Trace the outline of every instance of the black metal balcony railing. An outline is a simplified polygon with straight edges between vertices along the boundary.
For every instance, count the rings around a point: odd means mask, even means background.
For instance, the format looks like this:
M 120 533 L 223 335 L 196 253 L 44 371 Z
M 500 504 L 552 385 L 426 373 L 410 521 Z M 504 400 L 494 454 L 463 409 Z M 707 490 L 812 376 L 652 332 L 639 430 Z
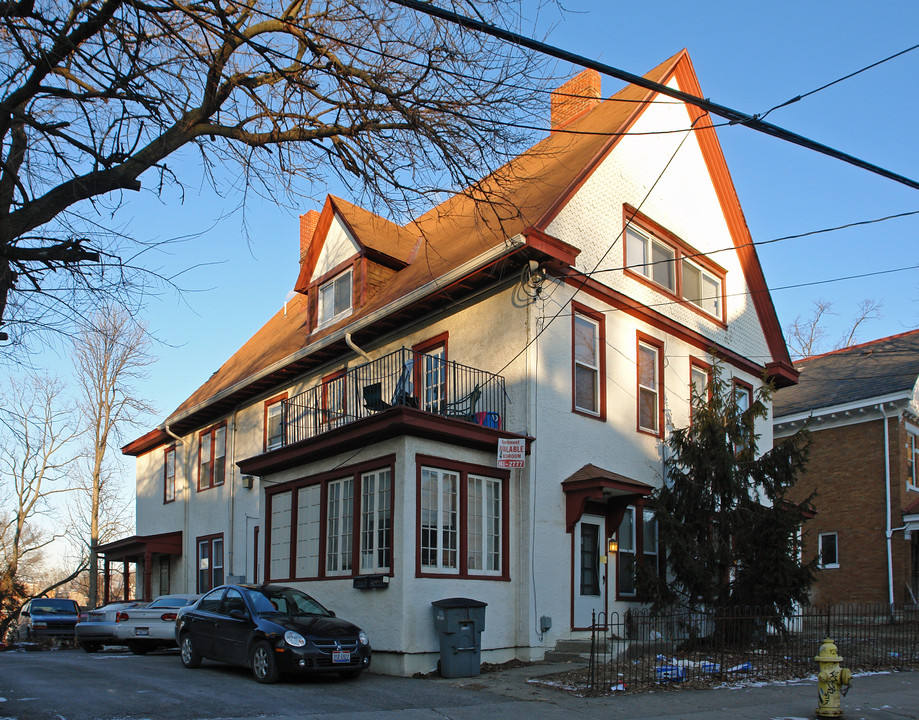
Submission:
M 403 348 L 378 359 L 353 368 L 283 402 L 282 408 L 283 436 L 285 445 L 293 444 L 397 406 L 411 407 L 430 413 L 498 429 L 504 425 L 506 402 L 504 377 L 439 358 Z

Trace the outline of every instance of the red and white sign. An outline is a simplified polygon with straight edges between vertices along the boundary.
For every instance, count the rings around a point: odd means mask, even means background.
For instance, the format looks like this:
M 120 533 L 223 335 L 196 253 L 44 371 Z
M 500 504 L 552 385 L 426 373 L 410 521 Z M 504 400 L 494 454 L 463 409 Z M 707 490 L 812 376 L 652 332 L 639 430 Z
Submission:
M 524 439 L 503 438 L 499 438 L 498 443 L 497 467 L 502 468 L 523 468 L 525 461 L 525 452 L 526 448 Z

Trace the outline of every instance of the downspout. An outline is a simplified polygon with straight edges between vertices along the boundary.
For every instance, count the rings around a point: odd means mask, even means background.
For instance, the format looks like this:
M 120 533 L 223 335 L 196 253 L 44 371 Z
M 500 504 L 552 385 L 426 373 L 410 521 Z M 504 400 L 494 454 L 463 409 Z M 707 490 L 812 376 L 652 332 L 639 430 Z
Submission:
M 183 460 L 181 466 L 183 470 L 184 489 L 183 510 L 183 555 L 189 557 L 186 551 L 188 547 L 190 491 L 190 476 L 188 466 L 188 462 L 189 444 L 186 444 L 182 438 L 173 432 L 167 424 L 164 424 L 164 431 L 171 437 L 175 439 L 178 444 L 183 446 Z M 189 587 L 188 576 L 188 562 L 185 562 L 186 568 L 183 580 L 182 587 L 183 591 L 187 592 Z M 196 547 L 192 545 L 192 551 L 190 557 L 195 558 L 192 564 L 194 571 L 193 578 L 197 572 Z
M 888 416 L 882 402 L 879 407 L 884 419 L 884 446 L 885 468 L 886 510 L 886 536 L 887 556 L 889 609 L 892 614 L 894 603 L 894 588 L 892 554 L 892 536 L 891 511 L 892 502 L 890 484 L 890 466 Z
M 237 442 L 238 414 L 239 406 L 237 405 L 233 413 L 232 456 L 230 479 L 230 494 L 228 506 L 229 515 L 228 520 L 228 541 L 225 545 L 227 549 L 227 561 L 226 566 L 231 573 L 235 575 L 234 557 L 235 535 L 235 503 L 237 488 L 237 484 L 236 480 L 237 476 L 238 468 L 235 463 Z M 225 575 L 224 582 L 229 582 Z
M 347 345 L 366 361 L 369 362 L 368 363 L 372 361 L 371 357 L 364 351 L 355 344 L 352 338 L 351 331 L 345 333 L 344 338 Z

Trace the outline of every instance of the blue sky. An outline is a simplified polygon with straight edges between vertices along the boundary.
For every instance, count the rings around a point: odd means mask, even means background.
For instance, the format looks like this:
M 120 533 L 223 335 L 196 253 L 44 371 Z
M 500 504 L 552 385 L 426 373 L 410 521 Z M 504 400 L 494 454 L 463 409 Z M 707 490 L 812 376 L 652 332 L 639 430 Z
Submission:
M 918 43 L 919 2 L 618 2 L 580 2 L 578 11 L 534 10 L 538 3 L 525 2 L 531 26 L 522 30 L 565 49 L 640 75 L 685 46 L 689 51 L 704 93 L 710 100 L 753 114 L 765 110 Z M 190 235 L 190 239 L 150 254 L 144 262 L 170 273 L 190 267 L 179 282 L 190 291 L 150 299 L 145 320 L 162 343 L 144 391 L 160 410 L 150 421 L 149 430 L 184 400 L 282 305 L 298 273 L 298 216 L 262 199 L 249 203 L 245 215 L 234 211 L 238 198 L 218 198 L 201 179 L 196 159 L 186 154 L 168 164 L 191 181 L 183 200 L 171 192 L 156 200 L 149 192 L 129 198 L 120 216 L 126 230 L 144 241 Z M 758 251 L 784 329 L 818 299 L 832 301 L 837 315 L 828 318 L 829 343 L 836 340 L 864 297 L 883 302 L 883 318 L 864 327 L 858 337 L 863 341 L 919 327 L 919 270 L 898 272 L 847 281 L 825 282 L 851 275 L 887 271 L 919 264 L 919 216 L 761 246 Z M 919 210 L 919 192 L 867 172 L 736 125 L 717 131 L 754 240 L 761 241 L 915 210 Z M 918 180 L 919 150 L 915 129 L 919 106 L 913 79 L 919 72 L 919 49 L 771 114 L 768 121 Z M 617 92 L 622 83 L 604 77 L 603 96 Z M 318 193 L 311 204 L 305 202 L 298 212 L 321 208 L 323 196 Z M 559 63 L 554 74 L 571 75 L 576 69 Z M 329 191 L 348 197 L 347 190 L 330 186 Z M 59 364 L 50 354 L 47 365 Z

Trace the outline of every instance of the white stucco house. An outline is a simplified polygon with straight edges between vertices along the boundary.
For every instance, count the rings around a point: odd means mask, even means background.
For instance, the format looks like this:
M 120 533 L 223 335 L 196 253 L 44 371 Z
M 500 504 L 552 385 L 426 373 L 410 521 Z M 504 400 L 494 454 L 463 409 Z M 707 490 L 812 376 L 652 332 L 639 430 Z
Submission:
M 551 134 L 483 182 L 495 201 L 483 209 L 461 193 L 402 227 L 335 197 L 301 217 L 301 265 L 290 270 L 297 294 L 158 427 L 122 449 L 136 458 L 138 534 L 102 548 L 109 571 L 136 566 L 138 594 L 207 590 L 231 578 L 296 585 L 362 625 L 372 637 L 375 670 L 399 675 L 432 670 L 439 658 L 431 602 L 460 596 L 487 602 L 482 660 L 534 659 L 589 627 L 592 611 L 622 611 L 638 603 L 634 586 L 635 562 L 663 564 L 648 496 L 661 481 L 667 429 L 689 423 L 691 383 L 705 382 L 714 350 L 737 385 L 752 391 L 768 376 L 780 387 L 797 378 L 713 127 L 700 110 L 633 86 L 601 101 L 599 75 L 587 70 L 554 93 Z M 646 77 L 703 96 L 685 50 L 653 69 Z M 500 439 L 523 442 L 523 467 L 499 467 L 498 448 Z M 762 423 L 762 449 L 772 446 L 771 422 Z M 619 551 L 608 552 L 607 540 L 616 536 Z

